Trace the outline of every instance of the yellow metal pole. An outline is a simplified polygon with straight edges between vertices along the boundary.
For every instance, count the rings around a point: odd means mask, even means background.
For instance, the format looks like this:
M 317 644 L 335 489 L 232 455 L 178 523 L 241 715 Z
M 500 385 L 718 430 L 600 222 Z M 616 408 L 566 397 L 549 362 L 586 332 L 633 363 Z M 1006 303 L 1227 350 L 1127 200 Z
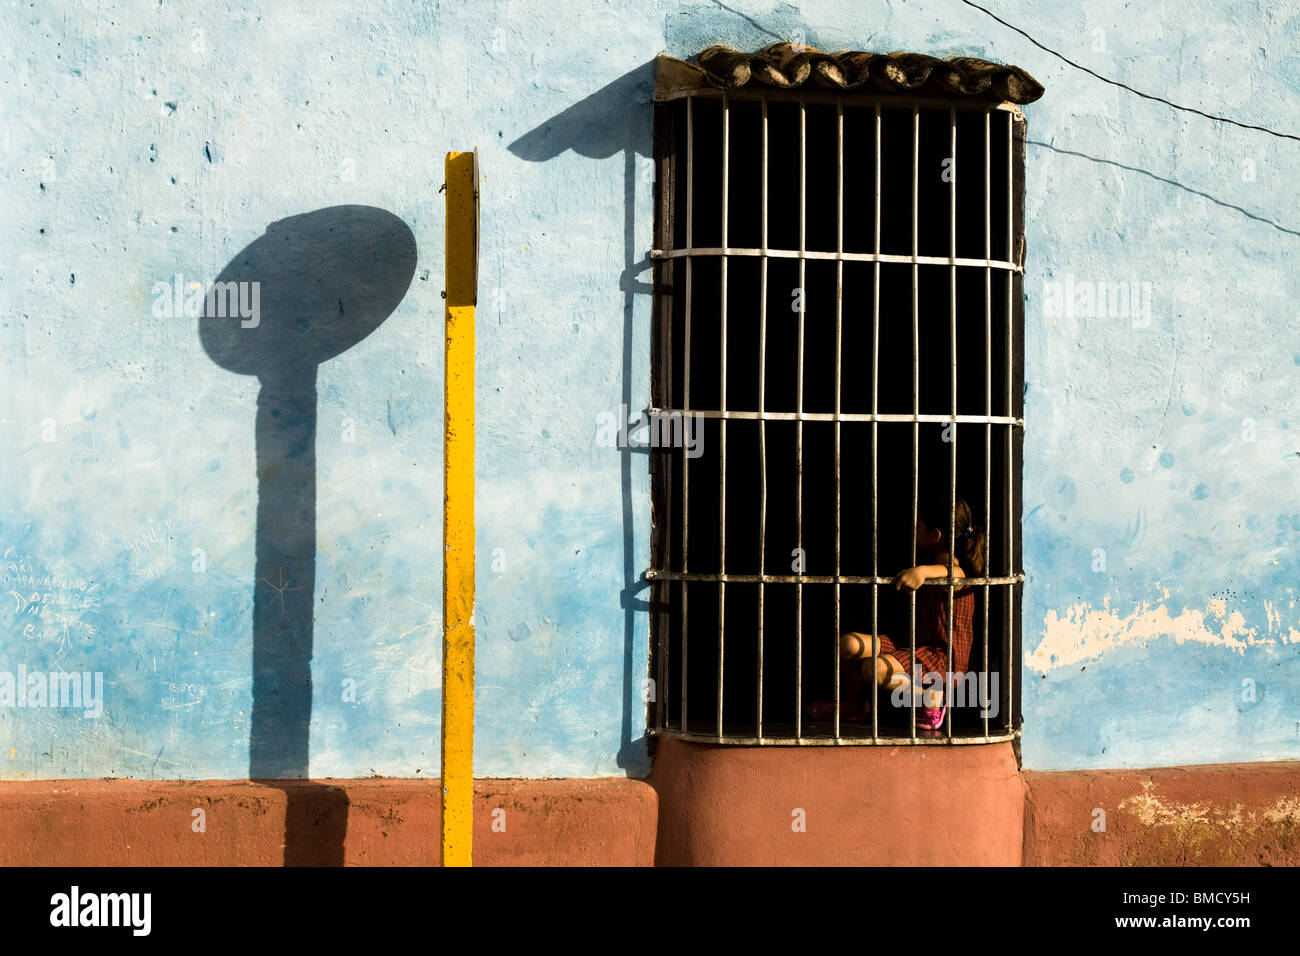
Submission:
M 472 866 L 474 690 L 475 666 L 473 613 L 475 592 L 474 454 L 475 312 L 477 284 L 477 153 L 452 152 L 446 155 L 445 331 L 444 532 L 443 613 L 444 628 L 441 764 L 442 805 L 441 862 L 443 866 Z

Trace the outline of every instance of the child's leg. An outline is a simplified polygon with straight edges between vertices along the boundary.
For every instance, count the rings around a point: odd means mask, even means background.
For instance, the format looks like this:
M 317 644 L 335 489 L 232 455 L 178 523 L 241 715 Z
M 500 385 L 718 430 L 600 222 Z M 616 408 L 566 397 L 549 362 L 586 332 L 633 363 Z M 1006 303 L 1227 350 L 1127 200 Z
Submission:
M 869 659 L 872 655 L 872 647 L 874 643 L 876 655 L 880 654 L 881 645 L 879 639 L 867 634 L 856 632 L 847 632 L 841 636 L 841 659 L 846 660 L 856 660 Z M 892 644 L 885 638 L 886 644 L 892 648 Z
M 927 708 L 938 710 L 944 706 L 944 695 L 941 687 L 928 687 L 921 693 L 921 706 Z
M 905 699 L 908 693 L 919 707 L 937 710 L 944 706 L 943 673 L 946 668 L 945 659 L 941 650 L 937 652 L 931 648 L 923 648 L 918 655 L 921 659 L 913 666 L 922 672 L 918 675 L 908 675 L 905 669 L 900 666 L 900 672 L 890 677 L 889 689 L 902 691 Z M 910 653 L 905 649 L 895 653 L 900 661 L 912 661 Z
M 945 705 L 942 681 L 927 681 L 924 677 L 919 685 L 914 685 L 902 662 L 912 660 L 910 648 L 897 649 L 887 635 L 874 636 L 857 632 L 848 632 L 841 637 L 841 657 L 847 664 L 859 666 L 862 681 L 871 681 L 873 650 L 875 655 L 874 684 L 892 691 L 910 691 L 919 707 L 937 710 Z M 920 651 L 921 663 L 927 666 L 927 673 L 942 674 L 946 669 L 946 656 L 940 650 L 925 648 Z M 871 693 L 864 693 L 863 713 L 867 712 L 875 695 Z
M 841 658 L 852 665 L 852 669 L 860 671 L 861 680 L 891 690 L 908 685 L 910 681 L 896 654 L 896 649 L 888 636 L 848 632 L 841 637 Z M 864 711 L 869 707 L 874 694 L 865 694 Z M 873 650 L 875 658 L 874 679 L 872 672 Z
M 851 718 L 869 716 L 874 693 L 868 694 L 865 676 L 856 655 L 866 644 L 866 636 L 851 632 L 841 636 L 841 670 L 840 691 L 841 701 L 839 707 L 841 716 Z M 829 714 L 833 706 L 829 701 L 815 702 L 815 709 L 819 715 L 824 711 Z M 816 719 L 826 719 L 823 715 Z
M 917 652 L 923 672 L 921 681 L 922 687 L 918 689 L 918 697 L 922 707 L 938 710 L 943 707 L 945 702 L 944 683 L 944 675 L 947 670 L 947 653 L 939 648 L 927 647 Z
M 891 689 L 908 680 L 903 668 L 895 654 L 896 650 L 892 641 L 885 635 L 872 635 L 849 631 L 841 637 L 841 658 L 847 661 L 862 661 L 861 670 L 863 679 L 872 680 L 870 659 L 874 656 L 876 661 L 874 683 Z
M 876 658 L 875 681 L 876 685 L 891 690 L 907 686 L 910 682 L 899 660 L 887 650 Z M 861 667 L 864 678 L 869 677 L 871 666 L 870 660 L 864 660 Z

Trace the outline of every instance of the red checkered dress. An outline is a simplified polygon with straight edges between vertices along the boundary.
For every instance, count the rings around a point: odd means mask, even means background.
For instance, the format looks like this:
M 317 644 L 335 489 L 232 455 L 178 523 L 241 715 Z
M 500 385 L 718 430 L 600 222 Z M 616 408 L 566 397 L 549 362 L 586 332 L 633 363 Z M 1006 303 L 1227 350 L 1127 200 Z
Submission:
M 947 624 L 947 586 L 922 586 L 916 596 L 916 662 L 920 664 L 923 676 L 933 671 L 946 676 L 948 639 Z M 953 672 L 955 680 L 967 671 L 974 638 L 973 618 L 975 605 L 975 587 L 969 587 L 954 589 L 953 610 Z M 888 653 L 898 661 L 907 675 L 914 678 L 911 641 L 892 641 L 887 635 L 880 635 L 881 654 Z

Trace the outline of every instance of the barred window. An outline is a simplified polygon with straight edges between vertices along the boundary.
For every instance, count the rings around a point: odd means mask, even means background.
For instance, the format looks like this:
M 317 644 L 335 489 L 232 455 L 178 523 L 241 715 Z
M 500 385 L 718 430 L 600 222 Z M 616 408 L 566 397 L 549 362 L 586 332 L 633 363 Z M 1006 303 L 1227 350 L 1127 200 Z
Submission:
M 975 743 L 1013 739 L 1019 732 L 1020 487 L 1023 428 L 1023 115 L 1016 104 L 1036 99 L 1042 88 L 1016 67 L 897 54 L 823 54 L 782 45 L 751 56 L 711 47 L 695 65 L 661 56 L 655 120 L 656 166 L 655 310 L 651 415 L 694 422 L 694 446 L 652 449 L 652 625 L 652 732 L 711 742 L 761 744 Z

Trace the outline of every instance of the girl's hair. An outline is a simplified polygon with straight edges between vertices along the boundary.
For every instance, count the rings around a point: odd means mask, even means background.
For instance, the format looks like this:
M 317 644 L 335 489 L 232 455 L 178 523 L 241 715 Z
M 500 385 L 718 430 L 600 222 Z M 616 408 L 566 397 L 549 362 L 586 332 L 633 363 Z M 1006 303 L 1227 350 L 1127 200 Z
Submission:
M 955 509 L 952 514 L 955 531 L 954 539 L 955 547 L 954 556 L 968 576 L 982 577 L 985 573 L 986 563 L 986 540 L 984 530 L 974 525 L 970 508 L 966 501 L 958 495 L 955 500 Z M 939 529 L 946 535 L 949 529 L 949 492 L 945 490 L 920 499 L 918 516 L 929 529 Z

